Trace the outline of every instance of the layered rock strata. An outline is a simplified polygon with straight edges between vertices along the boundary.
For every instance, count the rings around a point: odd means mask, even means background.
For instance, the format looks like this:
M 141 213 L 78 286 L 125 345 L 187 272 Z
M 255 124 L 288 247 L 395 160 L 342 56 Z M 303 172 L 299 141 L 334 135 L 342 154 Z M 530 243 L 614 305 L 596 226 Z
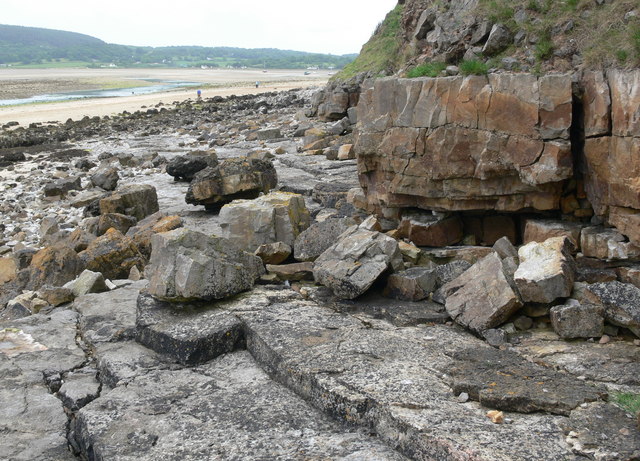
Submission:
M 559 208 L 563 181 L 573 176 L 573 163 L 569 132 L 572 121 L 572 98 L 571 79 L 570 75 L 492 74 L 488 76 L 407 79 L 387 78 L 377 80 L 363 91 L 358 107 L 358 126 L 355 143 L 361 185 L 367 194 L 369 210 L 392 214 L 396 208 L 415 207 L 439 211 L 491 210 L 511 212 L 526 210 L 553 210 Z

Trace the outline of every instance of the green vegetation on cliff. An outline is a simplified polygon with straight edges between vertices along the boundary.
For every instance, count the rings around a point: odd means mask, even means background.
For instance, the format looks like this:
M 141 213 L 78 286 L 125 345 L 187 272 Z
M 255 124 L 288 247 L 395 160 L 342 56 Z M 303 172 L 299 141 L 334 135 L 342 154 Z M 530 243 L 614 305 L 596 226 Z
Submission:
M 352 77 L 359 73 L 371 71 L 375 73 L 384 72 L 393 72 L 402 62 L 402 57 L 399 53 L 401 46 L 401 28 L 400 23 L 403 10 L 403 5 L 398 4 L 377 27 L 371 39 L 363 46 L 361 51 L 357 58 L 352 62 L 344 67 L 345 68 L 335 77 L 339 79 L 347 79 Z
M 341 56 L 274 49 L 249 49 L 226 47 L 179 46 L 173 47 L 141 47 L 109 44 L 91 36 L 70 32 L 38 28 L 0 25 L 0 65 L 36 67 L 99 66 L 112 64 L 125 67 L 216 67 L 295 68 L 319 67 L 324 68 L 334 67 L 341 68 L 354 59 L 356 55 L 345 55 Z

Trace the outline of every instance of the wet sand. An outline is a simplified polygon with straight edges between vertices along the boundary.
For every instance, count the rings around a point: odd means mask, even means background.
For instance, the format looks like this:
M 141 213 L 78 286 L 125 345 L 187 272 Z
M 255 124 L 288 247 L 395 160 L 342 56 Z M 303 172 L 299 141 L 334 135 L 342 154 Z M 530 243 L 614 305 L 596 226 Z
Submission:
M 142 69 L 40 69 L 28 70 L 0 69 L 0 99 L 9 98 L 9 94 L 27 97 L 39 94 L 70 91 L 82 89 L 99 89 L 117 86 L 149 84 L 145 79 L 152 79 L 197 82 L 202 86 L 188 89 L 159 93 L 112 98 L 102 98 L 51 103 L 0 107 L 0 125 L 16 120 L 22 127 L 37 121 L 41 123 L 80 119 L 84 117 L 112 115 L 126 111 L 133 112 L 140 109 L 152 107 L 159 103 L 166 105 L 189 99 L 196 99 L 196 88 L 201 88 L 203 98 L 222 96 L 251 94 L 305 87 L 324 85 L 330 76 L 327 71 L 317 71 L 305 77 L 302 70 L 269 70 L 266 74 L 259 70 Z M 260 88 L 255 87 L 255 81 L 261 81 Z

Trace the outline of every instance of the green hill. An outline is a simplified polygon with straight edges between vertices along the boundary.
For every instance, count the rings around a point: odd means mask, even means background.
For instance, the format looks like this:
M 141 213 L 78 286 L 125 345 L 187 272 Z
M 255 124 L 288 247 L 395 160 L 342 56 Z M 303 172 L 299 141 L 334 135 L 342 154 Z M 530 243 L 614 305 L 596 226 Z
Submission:
M 355 54 L 340 56 L 336 55 L 274 49 L 251 49 L 224 47 L 179 46 L 171 47 L 141 47 L 110 44 L 91 36 L 70 32 L 39 28 L 5 25 L 0 25 L 0 65 L 22 66 L 55 67 L 74 65 L 100 66 L 113 64 L 124 67 L 197 67 L 205 65 L 211 67 L 299 68 L 316 67 L 341 69 L 355 58 Z

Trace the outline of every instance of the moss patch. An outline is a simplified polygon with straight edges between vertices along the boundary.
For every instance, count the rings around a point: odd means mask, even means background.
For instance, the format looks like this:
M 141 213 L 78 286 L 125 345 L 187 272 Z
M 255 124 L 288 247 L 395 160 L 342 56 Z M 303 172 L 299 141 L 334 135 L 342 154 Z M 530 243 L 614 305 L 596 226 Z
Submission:
M 610 396 L 612 402 L 626 411 L 635 414 L 640 412 L 640 394 L 628 393 L 612 393 Z

